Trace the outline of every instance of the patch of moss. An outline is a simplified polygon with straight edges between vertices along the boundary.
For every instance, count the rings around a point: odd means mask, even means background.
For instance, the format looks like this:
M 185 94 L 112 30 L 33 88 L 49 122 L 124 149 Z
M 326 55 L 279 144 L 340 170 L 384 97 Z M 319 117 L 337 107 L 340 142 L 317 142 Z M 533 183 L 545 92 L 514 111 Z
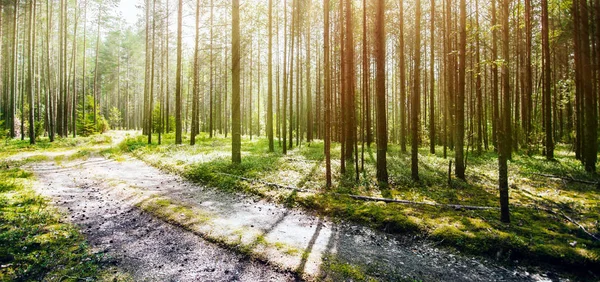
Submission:
M 6 281 L 63 280 L 96 279 L 100 274 L 99 262 L 101 258 L 90 254 L 89 249 L 83 237 L 74 226 L 61 222 L 59 213 L 47 204 L 46 200 L 36 195 L 30 188 L 32 174 L 19 169 L 0 170 L 0 264 L 4 265 L 0 271 L 0 281 Z

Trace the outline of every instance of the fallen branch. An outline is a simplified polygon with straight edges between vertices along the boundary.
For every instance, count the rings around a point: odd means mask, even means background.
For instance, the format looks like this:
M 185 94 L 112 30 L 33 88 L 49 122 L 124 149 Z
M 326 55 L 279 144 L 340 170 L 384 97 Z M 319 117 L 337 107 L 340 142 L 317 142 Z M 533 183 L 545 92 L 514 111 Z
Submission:
M 496 207 L 476 206 L 463 205 L 431 203 L 423 202 L 419 202 L 404 200 L 385 198 L 372 197 L 348 194 L 344 194 L 333 192 L 329 193 L 336 196 L 347 196 L 353 199 L 365 201 L 379 201 L 389 203 L 394 203 L 416 205 L 425 205 L 441 207 L 447 207 L 455 209 L 470 210 L 483 210 L 500 209 Z M 254 183 L 259 183 L 267 186 L 272 187 L 296 191 L 301 192 L 317 194 L 320 191 L 299 188 L 291 186 L 287 186 L 269 182 L 257 179 L 249 178 L 231 174 L 216 172 L 218 174 L 236 178 Z
M 542 206 L 523 206 L 542 210 L 549 213 L 557 216 L 561 216 L 565 219 L 576 225 L 585 233 L 597 241 L 600 241 L 600 238 L 591 233 L 583 226 L 581 224 L 565 214 L 560 210 L 560 214 L 549 207 L 542 202 L 532 197 L 533 196 L 537 197 L 554 205 L 557 206 L 556 203 L 537 195 L 530 196 L 528 191 L 521 189 L 516 189 L 539 205 Z
M 562 216 L 563 218 L 579 227 L 582 231 L 594 239 L 600 242 L 600 238 L 599 238 L 595 235 L 591 233 L 583 226 L 581 224 L 565 214 L 561 211 L 559 213 L 549 208 L 540 207 L 536 207 L 549 213 L 553 214 L 557 216 Z
M 275 183 L 273 183 L 258 179 L 248 178 L 236 175 L 218 172 L 215 173 L 218 174 L 236 178 L 246 181 L 254 183 L 256 182 L 270 187 L 280 188 L 281 189 L 294 190 L 299 192 L 316 193 L 317 193 L 317 191 L 305 189 L 301 189 L 296 187 L 282 185 Z
M 333 194 L 343 196 L 347 196 L 351 198 L 356 199 L 367 201 L 380 201 L 388 203 L 399 203 L 403 204 L 422 205 L 427 205 L 441 207 L 447 207 L 456 209 L 473 210 L 481 210 L 500 209 L 496 207 L 478 206 L 459 205 L 455 204 L 443 204 L 435 203 L 419 202 L 404 200 L 371 197 L 346 194 L 333 193 Z
M 566 219 L 576 225 L 585 233 L 595 239 L 595 240 L 600 242 L 600 238 L 599 238 L 593 234 L 586 230 L 586 228 L 579 223 L 568 216 L 566 215 L 561 211 L 561 215 Z
M 573 182 L 581 183 L 591 185 L 593 185 L 599 188 L 600 188 L 600 182 L 589 181 L 585 180 L 578 179 L 571 177 L 562 176 L 549 174 L 537 173 L 532 173 L 530 174 L 541 176 L 550 178 L 554 178 L 561 179 Z

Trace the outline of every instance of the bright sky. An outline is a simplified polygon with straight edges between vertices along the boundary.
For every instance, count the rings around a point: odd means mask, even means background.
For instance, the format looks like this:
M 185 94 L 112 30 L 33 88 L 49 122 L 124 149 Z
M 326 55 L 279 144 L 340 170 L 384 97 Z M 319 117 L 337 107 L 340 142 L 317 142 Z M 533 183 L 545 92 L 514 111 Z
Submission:
M 142 4 L 140 0 L 121 0 L 118 9 L 122 15 L 124 20 L 130 25 L 134 25 L 136 23 L 138 16 L 141 12 L 141 10 L 136 7 L 136 5 L 140 5 Z

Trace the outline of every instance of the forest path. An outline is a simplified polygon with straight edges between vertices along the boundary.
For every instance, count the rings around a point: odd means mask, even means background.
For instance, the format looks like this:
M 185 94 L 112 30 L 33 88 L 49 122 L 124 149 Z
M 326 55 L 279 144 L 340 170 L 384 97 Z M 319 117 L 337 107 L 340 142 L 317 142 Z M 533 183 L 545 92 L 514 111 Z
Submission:
M 24 152 L 13 155 L 9 159 L 18 160 L 43 155 L 48 161 L 27 164 L 25 168 L 35 172 L 38 179 L 33 189 L 49 198 L 64 211 L 68 220 L 78 225 L 95 251 L 106 255 L 107 259 L 132 275 L 135 280 L 162 281 L 166 280 L 189 281 L 205 280 L 228 281 L 287 281 L 297 279 L 290 271 L 298 273 L 307 280 L 324 279 L 334 280 L 367 277 L 383 280 L 413 279 L 428 281 L 552 281 L 559 279 L 555 273 L 538 269 L 508 268 L 486 259 L 461 255 L 436 246 L 433 242 L 414 239 L 409 236 L 391 236 L 360 226 L 343 222 L 335 222 L 295 209 L 291 209 L 246 195 L 228 193 L 192 183 L 178 176 L 162 171 L 134 158 L 126 156 L 119 161 L 96 156 L 85 159 L 67 160 L 67 156 L 78 154 L 80 147 L 61 151 Z M 117 132 L 110 132 L 112 143 L 93 146 L 95 150 L 106 149 L 116 145 L 133 132 Z M 248 259 L 249 255 L 259 260 Z M 51 159 L 61 156 L 55 162 Z
M 208 241 L 186 230 L 163 221 L 135 207 L 137 197 L 132 194 L 123 193 L 119 187 L 111 184 L 115 176 L 105 172 L 126 169 L 120 172 L 145 177 L 129 167 L 123 168 L 113 161 L 101 158 L 92 158 L 84 161 L 73 161 L 59 166 L 50 162 L 37 163 L 28 167 L 35 172 L 38 180 L 34 188 L 37 192 L 51 199 L 53 204 L 61 208 L 69 221 L 78 225 L 95 253 L 104 254 L 105 262 L 114 265 L 129 274 L 136 281 L 292 281 L 297 280 L 294 274 L 273 267 Z M 132 181 L 127 185 L 136 185 Z
M 335 223 L 329 220 L 245 195 L 227 193 L 192 183 L 176 175 L 167 173 L 129 156 L 120 162 L 101 157 L 92 157 L 85 160 L 64 161 L 59 164 L 49 161 L 31 164 L 26 168 L 35 172 L 38 178 L 35 190 L 52 199 L 57 206 L 64 208 L 71 221 L 79 225 L 93 248 L 108 255 L 118 266 L 131 273 L 136 280 L 164 281 L 169 280 L 185 281 L 204 280 L 283 281 L 295 279 L 293 275 L 280 269 L 301 273 L 302 277 L 309 280 L 321 278 L 336 280 L 345 277 L 360 278 L 364 273 L 369 277 L 384 280 L 415 279 L 426 281 L 549 281 L 560 280 L 555 273 L 521 267 L 509 268 L 488 260 L 454 253 L 429 242 L 406 236 L 393 236 L 348 223 Z M 243 252 L 260 260 L 250 260 L 238 252 Z

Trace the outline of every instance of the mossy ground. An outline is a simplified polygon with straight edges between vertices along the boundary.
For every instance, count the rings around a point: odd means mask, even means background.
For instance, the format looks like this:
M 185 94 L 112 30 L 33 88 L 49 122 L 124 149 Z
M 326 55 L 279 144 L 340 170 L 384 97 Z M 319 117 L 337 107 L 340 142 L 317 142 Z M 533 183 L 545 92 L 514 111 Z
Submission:
M 355 181 L 355 171 L 349 162 L 347 174 L 339 174 L 339 144 L 332 145 L 334 186 L 329 190 L 325 189 L 323 142 L 304 143 L 283 155 L 276 143 L 276 152 L 268 153 L 268 141 L 264 138 L 242 138 L 242 165 L 233 165 L 230 160 L 231 140 L 224 137 L 209 138 L 204 133 L 198 136 L 195 146 L 173 145 L 174 135 L 163 135 L 163 145 L 147 145 L 145 137 L 129 138 L 119 145 L 120 150 L 130 152 L 153 165 L 183 174 L 189 179 L 230 191 L 244 191 L 294 206 L 298 205 L 324 214 L 365 224 L 390 233 L 417 233 L 465 252 L 490 256 L 505 261 L 524 259 L 567 265 L 581 269 L 597 269 L 600 265 L 600 244 L 563 217 L 543 210 L 551 209 L 569 216 L 594 234 L 600 234 L 600 194 L 597 187 L 538 175 L 538 173 L 564 176 L 593 181 L 600 181 L 600 177 L 586 173 L 567 145 L 557 145 L 556 161 L 546 161 L 542 156 L 530 156 L 516 152 L 509 164 L 511 214 L 512 224 L 500 223 L 498 210 L 469 211 L 423 205 L 406 205 L 356 201 L 338 194 L 351 194 L 435 203 L 498 207 L 499 198 L 497 190 L 497 155 L 491 151 L 479 155 L 469 151 L 467 163 L 467 181 L 453 179 L 448 185 L 447 176 L 449 160 L 453 158 L 451 150 L 446 160 L 442 155 L 442 148 L 437 148 L 437 154 L 429 154 L 427 147 L 420 150 L 420 181 L 416 182 L 410 179 L 410 154 L 400 152 L 398 145 L 390 145 L 388 156 L 389 186 L 379 189 L 375 177 L 375 150 L 365 149 L 365 163 L 359 181 Z M 258 182 L 241 180 L 227 175 L 236 175 L 282 185 L 319 191 L 319 193 L 298 193 L 283 189 L 274 189 Z
M 31 190 L 32 174 L 17 168 L 0 170 L 0 281 L 73 281 L 81 279 L 99 280 L 103 277 L 108 279 L 107 272 L 101 270 L 99 261 L 101 257 L 92 255 L 83 237 L 73 225 L 61 221 L 59 213 L 47 204 L 46 200 L 37 195 Z
M 79 147 L 76 153 L 67 157 L 58 154 L 54 158 L 55 162 L 84 158 L 90 155 L 90 151 L 93 146 L 111 144 L 111 136 L 92 136 L 73 139 L 65 138 L 58 139 L 54 142 L 49 142 L 48 138 L 40 138 L 35 145 L 30 145 L 28 140 L 1 140 L 0 153 L 0 281 L 77 281 L 81 280 L 96 281 L 129 281 L 129 277 L 118 270 L 102 264 L 102 255 L 94 255 L 76 226 L 61 220 L 61 214 L 53 207 L 49 205 L 47 200 L 34 192 L 32 186 L 35 180 L 33 174 L 20 168 L 23 164 L 50 160 L 42 152 L 60 152 Z M 17 160 L 9 160 L 10 157 L 24 152 L 27 157 Z

